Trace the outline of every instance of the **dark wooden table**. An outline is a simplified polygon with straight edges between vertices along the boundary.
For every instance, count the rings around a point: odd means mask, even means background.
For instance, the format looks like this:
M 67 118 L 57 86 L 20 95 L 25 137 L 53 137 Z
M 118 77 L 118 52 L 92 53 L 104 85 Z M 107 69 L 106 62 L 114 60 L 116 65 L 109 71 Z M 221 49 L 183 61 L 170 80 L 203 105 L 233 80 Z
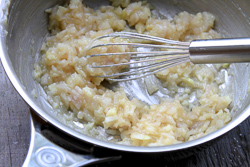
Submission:
M 26 104 L 15 90 L 8 79 L 0 63 L 0 120 L 0 167 L 9 167 L 11 166 L 16 167 L 22 166 L 26 156 L 29 145 L 30 135 L 29 108 L 27 104 Z M 218 141 L 203 151 L 199 152 L 188 158 L 174 162 L 170 162 L 165 164 L 165 166 L 188 167 L 196 166 L 209 167 L 215 166 L 230 167 L 230 166 L 237 167 L 250 166 L 250 118 L 244 121 L 244 122 L 224 136 Z M 158 166 L 156 161 L 154 166 Z

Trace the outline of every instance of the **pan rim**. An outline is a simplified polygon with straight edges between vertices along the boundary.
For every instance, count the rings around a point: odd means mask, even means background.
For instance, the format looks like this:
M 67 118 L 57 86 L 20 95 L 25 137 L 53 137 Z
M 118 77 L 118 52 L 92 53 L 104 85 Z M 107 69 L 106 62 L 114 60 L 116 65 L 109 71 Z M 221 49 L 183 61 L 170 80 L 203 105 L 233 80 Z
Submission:
M 109 142 L 94 138 L 82 133 L 76 131 L 72 129 L 47 113 L 40 107 L 36 104 L 34 100 L 28 95 L 28 93 L 22 85 L 15 72 L 13 68 L 7 51 L 6 40 L 6 35 L 4 27 L 1 22 L 0 27 L 0 37 L 1 35 L 0 44 L 0 59 L 7 76 L 16 90 L 19 94 L 30 107 L 41 117 L 59 129 L 68 134 L 84 142 L 92 143 L 92 144 L 107 148 L 116 150 L 143 153 L 151 153 L 168 152 L 177 151 L 189 148 L 200 145 L 219 137 L 228 132 L 237 126 L 245 120 L 250 114 L 250 105 L 247 106 L 239 115 L 226 125 L 220 129 L 205 136 L 194 140 L 182 143 L 164 146 L 150 147 L 143 147 L 123 145 Z M 1 1 L 0 8 L 3 9 L 5 1 Z

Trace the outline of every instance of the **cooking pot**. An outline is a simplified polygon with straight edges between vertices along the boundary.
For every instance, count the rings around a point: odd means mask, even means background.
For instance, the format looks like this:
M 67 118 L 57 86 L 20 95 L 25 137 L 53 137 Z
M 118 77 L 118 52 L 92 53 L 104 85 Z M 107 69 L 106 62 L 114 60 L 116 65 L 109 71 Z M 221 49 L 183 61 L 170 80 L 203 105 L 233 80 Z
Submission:
M 0 54 L 2 63 L 7 74 L 10 80 L 18 92 L 34 111 L 37 114 L 47 123 L 51 124 L 61 131 L 75 138 L 79 141 L 115 150 L 139 153 L 171 153 L 191 149 L 191 150 L 202 144 L 207 143 L 231 130 L 238 125 L 248 117 L 250 113 L 250 97 L 247 91 L 248 85 L 248 79 L 250 75 L 250 69 L 247 63 L 235 64 L 231 64 L 230 70 L 233 74 L 232 90 L 224 90 L 233 92 L 233 101 L 230 107 L 232 118 L 231 122 L 222 128 L 204 137 L 183 143 L 165 146 L 153 147 L 139 147 L 122 145 L 100 140 L 81 133 L 77 131 L 60 121 L 56 115 L 56 111 L 49 104 L 46 100 L 45 95 L 40 85 L 33 79 L 32 74 L 34 63 L 39 61 L 41 44 L 49 33 L 47 29 L 48 21 L 48 15 L 43 11 L 57 4 L 65 4 L 64 0 L 38 0 L 34 1 L 28 0 L 15 0 L 9 1 L 5 0 L 0 2 L 1 11 L 0 12 L 1 19 L 0 30 L 1 37 L 0 42 Z M 250 12 L 248 9 L 250 6 L 250 1 L 246 0 L 239 1 L 227 0 L 201 0 L 148 0 L 158 11 L 159 13 L 167 18 L 171 18 L 176 14 L 182 11 L 186 11 L 190 13 L 195 13 L 205 11 L 209 12 L 215 15 L 216 19 L 215 29 L 225 37 L 250 37 Z M 32 127 L 32 139 L 37 140 L 31 143 L 31 151 L 28 155 L 29 158 L 38 157 L 39 151 L 48 149 L 50 153 L 57 146 L 48 143 L 39 132 L 40 131 Z M 85 4 L 95 9 L 102 5 L 108 4 L 108 1 L 99 0 L 83 0 Z M 91 160 L 92 157 L 78 157 L 75 155 L 68 153 L 67 154 L 73 157 L 72 163 L 79 161 L 85 161 L 92 162 L 106 159 L 97 159 Z M 66 150 L 59 148 L 55 150 L 62 154 Z M 36 128 L 40 125 L 36 119 L 32 124 L 33 127 L 35 121 Z M 64 163 L 70 163 L 68 159 L 62 159 Z M 38 159 L 29 162 L 36 164 Z M 34 96 L 34 90 L 38 94 L 36 98 Z M 29 159 L 24 163 L 28 166 Z M 43 161 L 39 165 L 44 166 Z M 120 157 L 112 157 L 115 159 Z

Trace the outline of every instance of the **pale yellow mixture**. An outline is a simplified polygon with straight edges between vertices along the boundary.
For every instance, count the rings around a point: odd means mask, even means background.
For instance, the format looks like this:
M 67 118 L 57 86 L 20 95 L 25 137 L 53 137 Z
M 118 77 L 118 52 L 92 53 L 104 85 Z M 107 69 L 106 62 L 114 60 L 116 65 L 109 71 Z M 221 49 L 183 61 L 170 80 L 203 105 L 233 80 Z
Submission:
M 95 68 L 91 68 L 92 65 L 103 64 L 110 64 L 130 61 L 128 56 L 116 56 L 92 58 L 87 59 L 85 54 L 87 46 L 94 38 L 117 31 L 135 31 L 142 33 L 174 40 L 187 41 L 199 38 L 217 38 L 221 36 L 213 29 L 215 18 L 212 14 L 205 12 L 194 15 L 186 12 L 183 12 L 175 16 L 173 20 L 161 19 L 152 16 L 150 5 L 140 2 L 130 3 L 129 0 L 113 0 L 113 6 L 102 6 L 96 11 L 83 5 L 81 0 L 72 0 L 64 6 L 57 6 L 46 11 L 49 13 L 49 28 L 51 35 L 46 40 L 41 49 L 43 54 L 39 63 L 35 64 L 33 76 L 42 86 L 47 94 L 47 99 L 52 106 L 62 112 L 70 112 L 71 114 L 64 123 L 71 121 L 85 122 L 87 124 L 82 124 L 83 132 L 92 136 L 98 136 L 98 131 L 92 131 L 100 126 L 105 128 L 107 133 L 115 136 L 119 135 L 120 139 L 113 138 L 112 141 L 122 144 L 141 146 L 158 146 L 179 143 L 195 139 L 201 137 L 221 128 L 231 120 L 231 116 L 227 106 L 232 102 L 229 96 L 220 96 L 218 93 L 218 85 L 215 81 L 215 77 L 216 71 L 210 68 L 206 65 L 193 65 L 189 63 L 184 64 L 168 69 L 156 74 L 164 86 L 172 92 L 177 92 L 179 87 L 183 87 L 186 95 L 181 97 L 177 96 L 171 101 L 167 100 L 150 106 L 141 102 L 136 99 L 129 100 L 122 88 L 114 92 L 102 86 L 101 82 L 105 79 L 101 78 L 90 77 L 95 75 L 110 74 L 114 73 L 120 70 L 119 68 L 106 69 Z M 105 47 L 92 50 L 87 54 L 92 54 L 110 52 L 117 52 L 129 50 L 124 46 L 114 47 Z M 190 105 L 188 98 L 194 90 L 198 92 L 197 96 L 199 105 Z M 105 39 L 99 43 L 114 42 L 123 42 L 127 40 L 116 38 L 114 39 Z

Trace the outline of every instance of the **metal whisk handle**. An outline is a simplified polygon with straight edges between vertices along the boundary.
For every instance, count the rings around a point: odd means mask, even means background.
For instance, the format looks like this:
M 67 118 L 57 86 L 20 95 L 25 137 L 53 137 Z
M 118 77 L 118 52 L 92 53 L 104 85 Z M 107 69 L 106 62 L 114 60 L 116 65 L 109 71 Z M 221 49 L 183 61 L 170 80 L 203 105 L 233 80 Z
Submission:
M 250 62 L 250 38 L 234 38 L 232 39 L 219 39 L 199 40 L 195 40 L 191 42 L 189 48 L 190 60 L 195 64 L 219 63 L 233 63 L 246 62 Z

